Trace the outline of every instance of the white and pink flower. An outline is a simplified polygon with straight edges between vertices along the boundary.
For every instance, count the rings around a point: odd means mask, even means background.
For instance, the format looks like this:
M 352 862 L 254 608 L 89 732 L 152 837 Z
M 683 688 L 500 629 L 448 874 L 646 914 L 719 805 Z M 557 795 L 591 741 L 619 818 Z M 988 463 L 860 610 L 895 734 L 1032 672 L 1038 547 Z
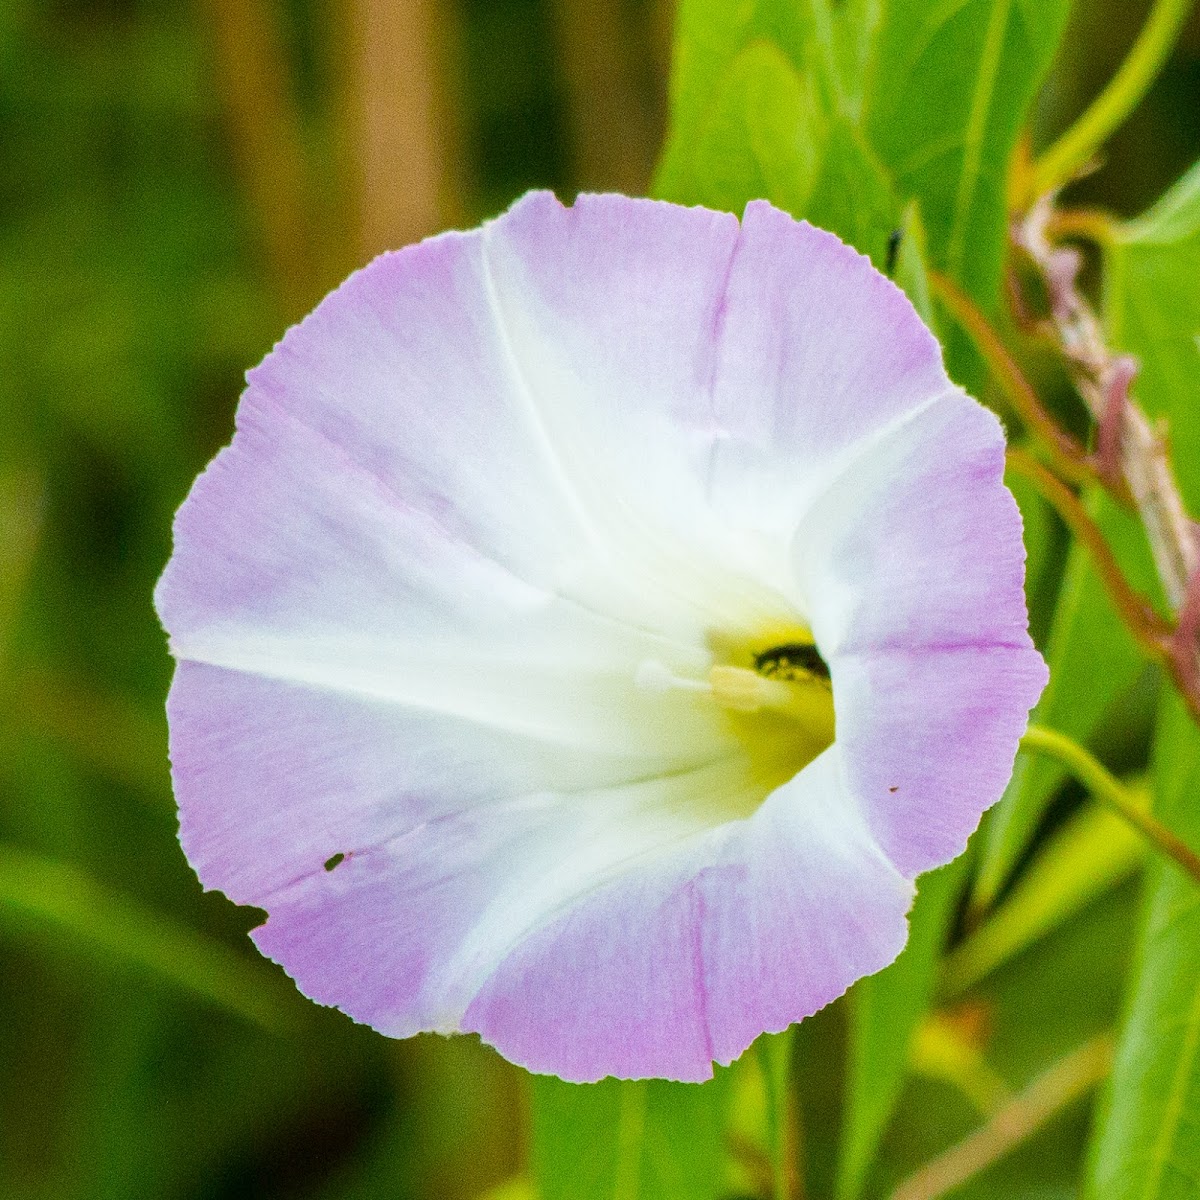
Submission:
M 735 216 L 616 196 L 583 196 L 570 209 L 537 192 L 474 232 L 445 234 L 377 260 L 337 289 L 250 374 L 234 440 L 200 478 L 177 518 L 175 551 L 155 598 L 179 663 L 168 706 L 184 850 L 204 883 L 270 914 L 253 937 L 311 995 L 390 1035 L 474 1030 L 516 1063 L 578 1081 L 615 1076 L 703 1080 L 757 1037 L 811 1014 L 900 952 L 915 875 L 953 858 L 1003 787 L 1046 669 L 1027 636 L 1020 516 L 1002 481 L 1004 440 L 997 420 L 947 380 L 938 346 L 901 292 L 838 239 L 757 202 Z

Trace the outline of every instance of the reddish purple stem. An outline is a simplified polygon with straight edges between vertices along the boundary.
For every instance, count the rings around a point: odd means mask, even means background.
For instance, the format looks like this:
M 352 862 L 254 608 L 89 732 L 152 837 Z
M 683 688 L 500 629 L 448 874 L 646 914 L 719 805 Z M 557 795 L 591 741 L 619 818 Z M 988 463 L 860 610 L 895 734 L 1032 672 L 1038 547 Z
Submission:
M 1121 355 L 1114 358 L 1109 365 L 1104 383 L 1104 410 L 1098 425 L 1097 464 L 1099 472 L 1110 488 L 1119 489 L 1125 485 L 1121 461 L 1122 437 L 1126 410 L 1130 399 L 1130 388 L 1139 368 L 1138 360 L 1129 355 Z
M 1177 679 L 1181 689 L 1191 700 L 1194 709 L 1200 710 L 1200 567 L 1191 574 L 1172 638 L 1171 653 L 1175 663 Z

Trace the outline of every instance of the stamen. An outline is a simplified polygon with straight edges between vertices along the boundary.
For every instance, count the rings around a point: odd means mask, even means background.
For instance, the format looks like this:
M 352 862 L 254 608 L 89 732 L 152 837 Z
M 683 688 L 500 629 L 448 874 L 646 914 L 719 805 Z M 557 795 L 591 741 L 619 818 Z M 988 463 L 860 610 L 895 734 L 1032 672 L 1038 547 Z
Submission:
M 821 749 L 835 739 L 835 717 L 831 691 L 827 679 L 814 673 L 796 672 L 774 677 L 741 667 L 719 664 L 710 670 L 709 676 L 713 699 L 719 704 L 733 712 L 741 714 L 777 714 L 797 723 Z
M 644 690 L 664 693 L 678 690 L 705 694 L 723 708 L 736 714 L 776 713 L 800 722 L 814 739 L 825 746 L 834 740 L 834 710 L 828 681 L 822 676 L 806 672 L 773 677 L 752 669 L 721 663 L 710 668 L 706 680 L 679 676 L 658 659 L 647 659 L 640 664 L 635 674 L 636 687 Z
M 741 712 L 756 712 L 765 708 L 783 710 L 790 708 L 793 700 L 792 691 L 788 684 L 768 678 L 752 670 L 730 665 L 717 665 L 710 670 L 709 679 L 713 697 L 722 706 Z

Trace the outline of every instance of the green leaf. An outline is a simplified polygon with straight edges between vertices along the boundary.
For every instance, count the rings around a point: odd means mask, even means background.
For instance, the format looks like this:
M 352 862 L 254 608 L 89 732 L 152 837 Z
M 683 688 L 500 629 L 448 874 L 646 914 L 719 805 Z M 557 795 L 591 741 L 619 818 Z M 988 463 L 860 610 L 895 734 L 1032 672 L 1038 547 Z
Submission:
M 933 5 L 924 0 L 896 0 L 883 6 L 868 69 L 870 77 L 866 93 L 866 124 L 876 151 L 890 172 L 898 195 L 918 198 L 929 233 L 932 258 L 987 308 L 998 291 L 1005 234 L 1007 168 L 1024 116 L 1052 59 L 1070 10 L 1069 0 L 949 0 Z
M 796 1025 L 776 1034 L 764 1034 L 755 1044 L 768 1101 L 767 1140 L 776 1197 L 785 1198 L 794 1194 L 799 1166 L 794 1136 L 797 1125 L 795 1086 L 793 1076 Z
M 244 959 L 227 947 L 111 892 L 73 867 L 8 847 L 0 847 L 0 915 L 12 922 L 52 928 L 70 935 L 86 950 L 107 959 L 132 963 L 202 999 L 276 1033 L 296 1032 L 303 1020 L 291 988 L 271 975 L 265 965 Z
M 702 0 L 685 0 L 679 16 L 673 77 L 671 127 L 655 190 L 663 198 L 741 211 L 749 199 L 761 198 L 840 235 L 884 266 L 889 236 L 898 228 L 902 207 L 860 124 L 851 115 L 845 94 L 849 79 L 865 77 L 849 70 L 870 48 L 864 2 L 856 2 L 835 15 L 825 0 L 804 4 L 774 0 L 738 5 Z
M 1105 254 L 1104 316 L 1109 336 L 1115 346 L 1138 356 L 1142 366 L 1134 387 L 1138 400 L 1151 416 L 1167 418 L 1173 465 L 1184 497 L 1193 514 L 1200 508 L 1200 404 L 1196 403 L 1200 368 L 1200 167 L 1199 163 L 1144 216 L 1119 227 Z
M 1063 561 L 1068 543 L 1068 536 L 1052 507 L 1033 484 L 1022 475 L 1012 472 L 1005 481 L 1018 503 L 1023 523 L 1023 538 L 1026 549 L 1026 569 L 1025 586 L 1031 633 L 1037 646 L 1045 646 L 1062 582 Z
M 1093 1196 L 1154 1200 L 1195 1195 L 1200 1171 L 1200 891 L 1171 864 L 1155 862 L 1149 879 L 1147 910 L 1139 944 L 1130 1005 L 1118 1052 L 1104 1118 L 1099 1127 L 1091 1165 L 1090 1188 Z M 1153 416 L 1166 417 L 1178 481 L 1193 512 L 1200 501 L 1200 412 L 1196 404 L 1200 343 L 1200 164 L 1143 217 L 1120 227 L 1105 251 L 1104 317 L 1113 344 L 1140 357 L 1137 398 Z M 1193 845 L 1200 844 L 1200 734 L 1174 693 L 1167 699 L 1156 740 L 1156 814 Z
M 678 21 L 671 93 L 670 133 L 655 189 L 661 196 L 693 202 L 713 189 L 707 176 L 715 161 L 695 154 L 718 109 L 729 109 L 729 75 L 736 58 L 754 43 L 769 43 L 802 81 L 809 113 L 799 116 L 789 107 L 787 119 L 805 130 L 836 129 L 825 142 L 825 166 L 810 209 L 789 210 L 835 229 L 879 262 L 879 228 L 885 242 L 905 201 L 917 200 L 929 232 L 931 260 L 961 281 L 987 307 L 997 293 L 1005 238 L 1005 188 L 1008 163 L 1025 113 L 1059 42 L 1069 7 L 1068 0 L 953 0 L 933 6 L 923 0 L 852 0 L 848 2 L 767 0 L 734 5 L 722 0 L 683 0 Z M 753 170 L 744 177 L 742 192 L 751 195 L 765 168 L 761 136 Z M 747 131 L 762 128 L 762 116 L 744 121 Z M 776 140 L 786 158 L 795 153 L 785 138 Z M 729 112 L 717 123 L 729 131 Z
M 541 1200 L 716 1200 L 727 1192 L 724 1138 L 728 1072 L 718 1069 L 715 1079 L 703 1085 L 650 1081 L 627 1082 L 609 1079 L 596 1084 L 572 1084 L 547 1076 L 533 1076 L 533 1173 Z
M 840 1200 L 855 1200 L 860 1195 L 879 1141 L 896 1105 L 907 1070 L 912 1039 L 930 1004 L 940 955 L 965 876 L 969 855 L 964 854 L 953 862 L 920 878 L 907 946 L 895 963 L 881 972 L 856 983 L 851 995 L 850 1040 L 844 1139 L 837 1194 Z
M 808 26 L 801 21 L 801 6 L 762 2 L 741 7 L 692 0 L 681 8 L 674 75 L 672 129 L 656 184 L 656 194 L 668 199 L 740 212 L 750 199 L 765 198 L 782 209 L 831 231 L 869 255 L 880 270 L 886 267 L 891 239 L 899 234 L 896 276 L 928 321 L 931 315 L 926 274 L 926 238 L 917 203 L 902 206 L 861 126 L 846 115 L 840 64 L 866 54 L 870 48 L 863 3 L 855 3 L 834 19 L 821 3 L 811 7 L 816 16 Z
M 899 232 L 900 237 L 894 275 L 895 280 L 906 293 L 924 322 L 936 333 L 937 323 L 929 285 L 927 266 L 927 241 L 918 203 L 910 202 L 906 207 L 902 217 Z
M 683 163 L 688 183 L 679 182 L 676 197 L 722 210 L 741 211 L 749 200 L 762 197 L 791 213 L 803 213 L 814 185 L 824 136 L 808 86 L 785 55 L 772 42 L 756 41 L 735 56 L 718 85 L 710 108 L 696 130 L 694 142 L 687 148 L 691 156 Z
M 1200 1182 L 1200 888 L 1173 863 L 1155 860 L 1148 877 L 1147 905 L 1138 943 L 1131 998 L 1114 1065 L 1111 1085 L 1092 1156 L 1088 1194 L 1104 1200 L 1182 1200 L 1195 1196 Z M 1174 693 L 1165 702 L 1155 746 L 1155 812 L 1192 846 L 1200 844 L 1200 732 Z
M 1074 543 L 1069 553 L 1067 567 L 1046 650 L 1051 679 L 1031 719 L 1087 744 L 1113 705 L 1134 686 L 1147 663 L 1111 604 L 1086 550 Z M 1060 764 L 1040 756 L 1021 756 L 1009 786 L 987 823 L 973 901 L 980 909 L 992 904 L 1032 837 L 1051 797 L 1066 777 Z M 1156 588 L 1156 574 L 1140 524 L 1103 495 L 1093 494 L 1086 502 L 1131 582 L 1150 593 Z
M 878 5 L 879 25 L 867 67 L 864 120 L 872 143 L 891 180 L 893 190 L 902 200 L 917 199 L 929 233 L 929 262 L 958 282 L 986 313 L 996 308 L 1006 245 L 1008 169 L 1024 118 L 1060 41 L 1071 0 L 892 0 Z M 979 357 L 961 329 L 949 329 L 945 340 L 948 366 L 953 379 L 979 395 L 987 378 Z
M 701 143 L 723 84 L 739 54 L 756 42 L 777 48 L 797 73 L 805 66 L 800 52 L 807 35 L 801 5 L 780 0 L 752 0 L 748 3 L 731 4 L 726 0 L 682 0 L 677 17 L 670 95 L 670 130 L 654 187 L 655 195 L 685 203 L 699 203 L 698 195 L 709 188 L 695 150 Z
M 809 206 L 798 214 L 835 233 L 870 257 L 878 269 L 885 270 L 889 238 L 901 228 L 901 207 L 892 191 L 886 174 L 859 130 L 842 119 L 831 130 L 820 172 Z M 910 244 L 910 253 L 918 249 Z
M 1011 1089 L 1022 1090 L 1054 1062 L 1113 1026 L 1121 1009 L 1120 980 L 1128 961 L 1136 897 L 1134 881 L 1109 891 L 985 977 L 966 1003 L 950 1011 L 963 1033 L 974 1037 L 986 1060 Z M 891 1196 L 899 1181 L 979 1128 L 979 1115 L 973 1103 L 947 1083 L 914 1076 L 909 1078 L 866 1188 L 871 1200 Z M 1080 1163 L 1088 1133 L 1088 1114 L 1081 1106 L 1057 1117 L 1036 1136 L 964 1186 L 946 1194 L 948 1200 L 1042 1200 L 1046 1196 L 1076 1195 Z

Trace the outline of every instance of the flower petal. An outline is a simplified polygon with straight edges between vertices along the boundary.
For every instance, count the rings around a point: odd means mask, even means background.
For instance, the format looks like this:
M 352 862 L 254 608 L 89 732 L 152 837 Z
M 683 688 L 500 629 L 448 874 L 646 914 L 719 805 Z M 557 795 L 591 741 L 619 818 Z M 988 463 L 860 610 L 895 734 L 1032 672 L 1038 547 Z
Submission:
M 574 576 L 581 593 L 606 596 L 606 609 L 637 623 L 674 623 L 705 599 L 691 635 L 703 637 L 711 625 L 741 623 L 749 611 L 763 620 L 781 613 L 760 548 L 746 541 L 744 526 L 727 522 L 721 509 L 710 506 L 710 478 L 716 447 L 729 433 L 716 408 L 713 389 L 723 350 L 729 279 L 745 238 L 735 217 L 699 208 L 690 209 L 613 195 L 581 196 L 567 209 L 548 193 L 533 193 L 484 230 L 489 292 L 523 386 L 539 411 L 542 432 L 572 486 L 573 502 L 598 569 Z
M 909 877 L 958 855 L 983 812 L 1003 793 L 1029 710 L 1046 684 L 1047 669 L 1028 636 L 1020 515 L 1003 481 L 1004 439 L 997 419 L 961 393 L 949 393 L 932 402 L 871 446 L 844 470 L 806 514 L 794 538 L 793 553 L 815 636 L 831 668 L 836 700 L 838 741 L 845 751 L 848 779 L 885 851 Z
M 616 703 L 659 709 L 663 701 L 632 692 L 636 669 L 651 654 L 675 668 L 705 669 L 708 652 L 612 621 L 561 597 L 527 586 L 416 515 L 358 485 L 359 480 L 291 442 L 285 425 L 271 438 L 244 433 L 200 481 L 178 523 L 178 542 L 192 550 L 178 553 L 159 590 L 159 610 L 173 631 L 172 648 L 178 657 L 404 707 L 418 707 L 570 746 L 657 757 L 643 730 L 631 742 L 630 713 L 618 711 Z M 711 749 L 714 727 L 693 704 L 672 715 L 674 746 L 688 742 Z M 294 481 L 302 469 L 308 475 L 303 490 Z M 241 552 L 247 539 L 257 553 Z
M 526 581 L 577 597 L 633 623 L 657 627 L 665 620 L 706 623 L 713 613 L 692 614 L 693 596 L 713 593 L 687 584 L 711 556 L 688 554 L 690 542 L 707 543 L 717 532 L 700 514 L 702 471 L 714 435 L 703 383 L 713 370 L 713 331 L 739 227 L 735 216 L 613 196 L 583 197 L 569 210 L 548 193 L 531 193 L 496 221 L 468 234 L 446 234 L 379 259 L 341 285 L 252 372 L 239 412 L 239 426 L 300 421 L 342 462 Z
M 173 779 L 180 809 L 181 839 L 190 862 L 207 887 L 218 887 L 236 901 L 264 906 L 277 891 L 302 877 L 319 874 L 323 863 L 336 854 L 357 853 L 404 835 L 425 824 L 524 794 L 555 792 L 565 796 L 671 770 L 663 761 L 580 746 L 521 736 L 497 726 L 351 694 L 190 662 L 180 663 L 169 701 Z
M 705 672 L 709 652 L 613 620 L 551 591 L 525 583 L 410 506 L 305 426 L 272 407 L 253 407 L 243 415 L 238 436 L 199 480 L 177 519 L 175 555 L 157 590 L 157 603 L 180 663 L 170 700 L 173 768 L 186 848 L 203 881 L 244 902 L 259 902 L 281 884 L 315 870 L 334 852 L 368 846 L 446 812 L 530 791 L 613 784 L 706 762 L 735 744 L 717 714 L 683 693 L 651 694 L 633 686 L 639 665 L 649 657 L 687 675 Z
M 745 780 L 738 763 L 721 759 L 675 775 L 656 775 L 616 786 L 492 796 L 486 805 L 448 810 L 374 845 L 347 847 L 344 860 L 327 870 L 310 872 L 265 898 L 271 917 L 255 935 L 261 949 L 287 965 L 307 993 L 399 1037 L 425 1029 L 456 1030 L 471 999 L 504 958 L 536 928 L 592 891 L 634 870 L 639 862 L 655 862 L 728 822 Z
M 579 1081 L 607 1076 L 709 1078 L 713 1061 L 730 1062 L 764 1029 L 780 1029 L 831 1001 L 861 975 L 887 965 L 903 945 L 911 887 L 879 853 L 838 783 L 836 756 L 829 753 L 770 798 L 751 819 L 706 831 L 679 827 L 673 845 L 662 826 L 639 825 L 634 788 L 572 797 L 567 805 L 539 796 L 422 825 L 403 838 L 354 854 L 331 871 L 304 878 L 272 897 L 270 919 L 254 935 L 261 950 L 285 964 L 308 994 L 398 1037 L 426 1029 L 478 1031 L 513 1061 Z
M 185 850 L 205 883 L 270 911 L 254 938 L 312 996 L 398 1037 L 424 1029 L 475 1029 L 514 1060 L 577 1080 L 616 1075 L 702 1079 L 758 1036 L 814 1011 L 899 952 L 913 874 L 953 855 L 1010 770 L 1017 734 L 1044 675 L 1024 631 L 1019 520 L 1002 483 L 998 425 L 948 384 L 937 347 L 902 294 L 839 240 L 758 204 L 744 218 L 619 197 L 581 197 L 570 210 L 540 192 L 474 233 L 446 235 L 378 260 L 338 289 L 251 374 L 234 441 L 198 482 L 176 521 L 176 551 L 155 598 L 180 663 L 171 695 L 172 759 Z M 809 622 L 833 674 L 837 742 L 765 800 L 742 734 L 702 692 L 717 646 Z
M 953 392 L 940 397 L 883 436 L 838 475 L 803 518 L 792 541 L 792 553 L 813 627 L 825 655 L 892 647 L 931 648 L 955 644 L 1031 646 L 1023 584 L 1025 554 L 1019 510 L 1003 482 L 1005 437 L 996 418 L 964 394 Z
M 654 1076 L 695 1081 L 711 1077 L 713 1061 L 730 1063 L 763 1031 L 777 1031 L 825 1006 L 859 977 L 887 966 L 903 947 L 912 887 L 879 852 L 841 784 L 838 752 L 832 749 L 767 799 L 752 818 L 697 839 L 671 858 L 659 860 L 582 900 L 522 943 L 485 986 L 467 1012 L 464 1028 L 475 1030 L 513 1061 L 572 1080 Z
M 770 529 L 785 539 L 806 506 L 851 459 L 896 423 L 952 387 L 943 368 L 940 348 L 904 294 L 863 257 L 832 234 L 793 219 L 764 202 L 752 202 L 746 208 L 739 242 L 727 284 L 713 392 L 715 415 L 723 432 L 711 470 L 712 504 L 738 525 Z
M 843 748 L 848 786 L 860 800 L 875 839 L 907 878 L 946 862 L 962 852 L 984 809 L 1000 797 L 1011 775 L 1019 738 L 1026 728 L 1028 712 L 1046 684 L 1047 671 L 1035 650 L 1017 646 L 967 646 L 937 650 L 924 648 L 878 651 L 835 658 L 832 670 L 838 702 L 838 744 Z

